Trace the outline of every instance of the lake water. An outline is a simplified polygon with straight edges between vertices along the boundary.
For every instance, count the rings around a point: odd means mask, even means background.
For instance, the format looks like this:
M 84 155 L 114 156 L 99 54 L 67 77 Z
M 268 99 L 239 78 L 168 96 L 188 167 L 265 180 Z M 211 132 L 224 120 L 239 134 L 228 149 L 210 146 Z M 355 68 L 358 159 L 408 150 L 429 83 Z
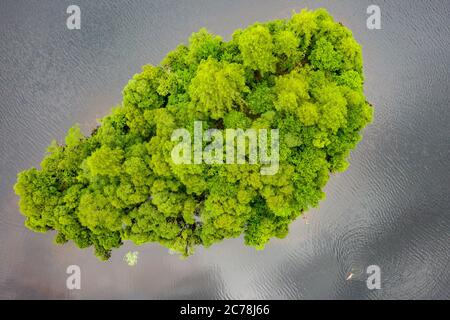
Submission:
M 382 9 L 382 30 L 367 30 L 366 10 L 373 0 L 321 1 L 319 5 L 328 9 L 336 19 L 352 29 L 357 40 L 363 45 L 366 79 L 365 87 L 368 100 L 375 106 L 375 121 L 365 131 L 364 139 L 351 155 L 351 165 L 345 173 L 333 176 L 326 188 L 327 199 L 301 219 L 293 223 L 287 239 L 271 241 L 266 250 L 258 252 L 243 245 L 243 238 L 229 240 L 207 249 L 199 248 L 195 255 L 183 261 L 155 243 L 137 247 L 129 243 L 114 252 L 110 262 L 100 262 L 93 255 L 91 249 L 79 250 L 72 245 L 56 246 L 52 243 L 53 234 L 36 234 L 25 228 L 12 187 L 19 171 L 39 164 L 46 147 L 53 138 L 61 140 L 69 127 L 77 121 L 87 133 L 96 125 L 95 119 L 105 115 L 121 101 L 121 90 L 130 78 L 146 63 L 156 64 L 180 42 L 185 42 L 190 34 L 203 26 L 227 39 L 233 30 L 260 21 L 286 17 L 295 9 L 319 7 L 314 1 L 271 0 L 119 1 L 26 1 L 4 0 L 0 2 L 0 156 L 1 170 L 0 219 L 0 298 L 186 298 L 311 299 L 450 298 L 450 71 L 450 1 L 375 1 Z M 81 9 L 81 31 L 71 31 L 66 28 L 66 7 L 77 3 Z M 82 273 L 81 290 L 66 289 L 66 267 L 73 264 L 79 265 Z M 377 264 L 381 270 L 381 290 L 368 290 L 366 284 L 366 267 Z M 129 250 L 139 250 L 139 264 L 130 268 L 122 259 Z M 350 273 L 355 274 L 351 280 L 345 281 Z

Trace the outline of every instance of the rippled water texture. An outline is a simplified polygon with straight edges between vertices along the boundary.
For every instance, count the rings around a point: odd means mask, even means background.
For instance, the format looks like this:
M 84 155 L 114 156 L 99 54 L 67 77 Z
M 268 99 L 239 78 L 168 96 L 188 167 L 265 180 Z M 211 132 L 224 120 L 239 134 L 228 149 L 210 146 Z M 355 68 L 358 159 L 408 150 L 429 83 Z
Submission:
M 79 250 L 70 244 L 60 247 L 52 243 L 53 234 L 36 234 L 24 228 L 12 189 L 17 172 L 39 163 L 51 138 L 63 139 L 65 131 L 75 122 L 80 123 L 87 134 L 95 125 L 95 119 L 103 116 L 121 100 L 121 90 L 128 80 L 145 63 L 158 64 L 168 51 L 203 26 L 227 39 L 234 29 L 259 21 L 290 16 L 292 9 L 319 7 L 313 1 L 263 0 L 133 1 L 75 1 L 81 8 L 81 31 L 69 31 L 66 27 L 66 1 L 27 1 L 1 0 L 0 5 L 0 157 L 1 161 L 0 228 L 0 298 L 305 298 L 450 298 L 449 262 L 450 258 L 450 109 L 449 93 L 450 31 L 449 26 L 450 6 L 448 1 L 376 1 L 382 11 L 382 30 L 367 30 L 366 25 L 366 9 L 373 1 L 320 1 L 334 17 L 352 29 L 357 40 L 363 45 L 366 79 L 366 95 L 375 108 L 375 122 L 366 129 L 364 139 L 351 155 L 351 166 L 346 173 L 333 176 L 326 188 L 327 197 L 318 208 L 293 224 L 287 239 L 273 241 L 261 253 L 244 246 L 241 239 L 229 240 L 205 250 L 201 248 L 189 260 L 181 261 L 159 245 L 151 244 L 137 248 L 129 243 L 114 252 L 110 262 L 100 263 L 89 250 Z M 66 267 L 72 264 L 80 265 L 82 273 L 81 290 L 66 290 Z M 381 267 L 382 290 L 367 290 L 365 270 L 372 263 Z M 137 266 L 129 267 L 122 257 L 130 250 L 140 251 Z M 350 272 L 354 274 L 351 280 L 345 281 Z

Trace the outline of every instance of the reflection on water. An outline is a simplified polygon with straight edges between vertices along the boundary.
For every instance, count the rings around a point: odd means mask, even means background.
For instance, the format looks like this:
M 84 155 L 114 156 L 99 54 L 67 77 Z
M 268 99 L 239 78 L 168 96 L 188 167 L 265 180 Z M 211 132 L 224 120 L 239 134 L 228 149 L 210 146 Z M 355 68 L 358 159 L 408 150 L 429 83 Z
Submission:
M 36 2 L 7 0 L 0 2 L 0 89 L 1 182 L 0 207 L 0 298 L 306 298 L 450 298 L 449 262 L 450 258 L 450 171 L 448 167 L 450 156 L 449 70 L 450 50 L 449 6 L 444 2 L 409 1 L 405 2 L 377 1 L 382 11 L 382 31 L 366 30 L 366 8 L 372 1 L 321 1 L 337 19 L 350 27 L 363 46 L 366 77 L 366 95 L 375 107 L 375 122 L 365 130 L 365 138 L 351 156 L 351 166 L 346 173 L 333 176 L 326 188 L 327 199 L 316 209 L 294 223 L 287 239 L 273 241 L 261 253 L 244 246 L 242 239 L 228 240 L 209 249 L 200 248 L 194 256 L 183 262 L 155 243 L 137 248 L 129 243 L 114 252 L 110 262 L 100 263 L 89 250 L 80 250 L 69 244 L 63 247 L 52 245 L 53 234 L 35 234 L 24 228 L 12 189 L 17 171 L 37 165 L 52 137 L 62 139 L 66 130 L 77 121 L 87 133 L 95 126 L 95 119 L 104 115 L 121 100 L 120 91 L 127 81 L 145 63 L 157 64 L 164 55 L 202 26 L 227 38 L 234 29 L 259 21 L 288 16 L 293 9 L 318 7 L 313 1 L 209 0 L 175 1 L 77 1 L 82 10 L 82 28 L 78 31 L 68 31 L 65 26 L 66 4 L 48 0 Z M 379 265 L 382 273 L 382 290 L 368 291 L 365 282 L 367 265 Z M 66 267 L 72 264 L 80 265 L 82 274 L 81 290 L 66 290 Z M 122 259 L 127 252 L 139 250 L 139 263 L 131 268 Z

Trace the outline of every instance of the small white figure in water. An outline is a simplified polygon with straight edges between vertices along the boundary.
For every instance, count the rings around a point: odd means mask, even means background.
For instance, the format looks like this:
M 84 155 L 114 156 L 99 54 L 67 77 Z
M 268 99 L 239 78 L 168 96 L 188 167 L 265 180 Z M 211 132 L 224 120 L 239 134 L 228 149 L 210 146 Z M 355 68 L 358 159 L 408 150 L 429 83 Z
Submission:
M 304 216 L 302 217 L 305 222 L 305 224 L 307 224 L 308 226 L 309 222 L 309 221 L 306 215 L 302 215 Z
M 354 274 L 352 273 L 351 273 L 347 276 L 346 281 L 347 281 L 351 280 L 353 278 Z
M 138 260 L 138 256 L 139 252 L 137 251 L 131 252 L 133 251 L 129 251 L 124 257 L 124 259 L 127 263 L 130 266 L 134 266 L 136 265 Z

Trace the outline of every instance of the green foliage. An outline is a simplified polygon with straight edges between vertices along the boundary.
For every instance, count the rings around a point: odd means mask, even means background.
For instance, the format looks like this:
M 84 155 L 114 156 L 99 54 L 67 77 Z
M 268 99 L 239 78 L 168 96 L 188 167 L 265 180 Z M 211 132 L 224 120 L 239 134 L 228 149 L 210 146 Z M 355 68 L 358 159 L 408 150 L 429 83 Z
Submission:
M 242 58 L 244 67 L 247 67 L 252 70 L 259 71 L 262 73 L 273 72 L 275 71 L 276 58 L 274 57 L 273 52 L 274 46 L 272 36 L 269 30 L 265 25 L 257 24 L 242 31 L 240 30 L 234 34 L 233 39 L 237 42 Z
M 243 96 L 248 90 L 245 84 L 244 71 L 240 65 L 233 63 L 223 62 L 219 62 L 212 58 L 206 60 L 201 62 L 197 70 L 195 77 L 193 78 L 189 87 L 189 92 L 191 100 L 194 104 L 197 111 L 209 116 L 213 119 L 218 119 L 223 118 L 226 113 L 232 110 L 234 105 L 242 104 L 243 100 Z
M 129 251 L 124 257 L 124 259 L 129 266 L 135 266 L 137 263 L 138 259 L 138 255 L 139 255 L 138 251 L 134 251 L 134 252 Z
M 143 71 L 132 78 L 123 91 L 123 100 L 90 136 L 84 137 L 77 126 L 70 129 L 62 146 L 52 142 L 39 170 L 34 168 L 19 173 L 15 189 L 20 198 L 20 210 L 26 217 L 25 225 L 36 232 L 57 231 L 55 242 L 59 244 L 72 241 L 81 248 L 93 246 L 100 259 L 108 259 L 112 249 L 120 246 L 124 240 L 130 240 L 139 245 L 150 242 L 157 242 L 184 256 L 191 255 L 197 245 L 209 246 L 224 239 L 244 235 L 245 243 L 261 250 L 271 238 L 287 236 L 289 224 L 305 211 L 317 205 L 324 195 L 322 191 L 331 173 L 346 170 L 348 154 L 361 139 L 360 132 L 372 120 L 372 108 L 364 98 L 361 49 L 349 30 L 334 20 L 324 9 L 314 11 L 304 10 L 288 19 L 256 24 L 234 33 L 231 41 L 227 42 L 203 29 L 192 35 L 187 45 L 181 45 L 167 55 L 159 66 L 144 66 Z M 171 134 L 176 128 L 185 128 L 192 133 L 194 121 L 202 121 L 203 129 L 250 128 L 267 129 L 278 128 L 280 132 L 280 161 L 278 174 L 262 177 L 259 164 L 216 164 L 176 165 L 171 158 L 172 147 Z

